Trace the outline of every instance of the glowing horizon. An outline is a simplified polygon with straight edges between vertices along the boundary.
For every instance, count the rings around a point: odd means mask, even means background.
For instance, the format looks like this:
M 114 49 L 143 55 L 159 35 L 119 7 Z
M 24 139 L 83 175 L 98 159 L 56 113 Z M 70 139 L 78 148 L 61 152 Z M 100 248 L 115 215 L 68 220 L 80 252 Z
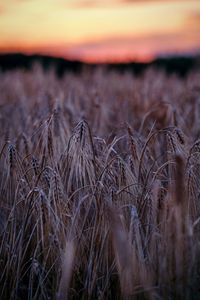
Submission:
M 175 53 L 188 53 L 200 51 L 200 1 L 196 0 L 189 1 L 151 0 L 142 1 L 132 0 L 113 0 L 109 1 L 103 0 L 47 0 L 43 2 L 39 0 L 7 0 L 5 4 L 0 4 L 0 52 L 5 53 L 20 52 L 28 54 L 46 54 L 71 59 L 76 59 L 91 62 L 122 61 L 134 60 L 147 61 L 152 59 L 159 55 Z

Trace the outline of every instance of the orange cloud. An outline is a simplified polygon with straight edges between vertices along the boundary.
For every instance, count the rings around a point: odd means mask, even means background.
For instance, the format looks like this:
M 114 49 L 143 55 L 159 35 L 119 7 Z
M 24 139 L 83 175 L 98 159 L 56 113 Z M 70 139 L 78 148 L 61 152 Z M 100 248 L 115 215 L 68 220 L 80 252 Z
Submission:
M 192 12 L 189 14 L 188 15 L 185 22 L 185 27 L 187 27 L 200 30 L 200 9 L 199 11 L 193 12 Z
M 173 35 L 170 34 L 166 35 L 159 34 L 157 35 L 150 35 L 143 37 L 136 37 L 124 38 L 101 40 L 98 42 L 81 44 L 73 47 L 69 47 L 67 51 L 67 56 L 73 59 L 77 59 L 84 60 L 90 62 L 95 62 L 99 61 L 103 62 L 108 61 L 129 61 L 134 60 L 143 61 L 147 61 L 152 59 L 159 55 L 170 53 L 182 53 L 190 51 L 200 51 L 200 36 L 187 35 L 183 32 L 184 33 L 177 33 Z
M 152 3 L 159 2 L 163 3 L 166 2 L 173 2 L 174 0 L 108 0 L 110 1 L 106 0 L 68 0 L 67 6 L 68 4 L 70 7 L 83 8 L 87 8 L 97 6 L 110 6 L 114 5 L 123 4 L 140 3 L 139 4 L 147 2 L 154 2 Z M 177 1 L 183 2 L 186 0 L 175 0 Z
M 5 13 L 6 11 L 6 9 L 4 5 L 2 4 L 0 4 L 0 15 Z

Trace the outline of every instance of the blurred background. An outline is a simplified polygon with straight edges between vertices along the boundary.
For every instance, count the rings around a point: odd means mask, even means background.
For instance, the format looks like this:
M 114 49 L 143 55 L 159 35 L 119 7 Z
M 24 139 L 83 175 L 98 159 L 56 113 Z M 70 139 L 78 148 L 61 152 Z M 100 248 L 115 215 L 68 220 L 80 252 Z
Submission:
M 64 58 L 70 60 L 79 60 L 85 62 L 99 63 L 104 62 L 128 62 L 132 61 L 141 62 L 149 62 L 158 57 L 165 57 L 182 55 L 189 56 L 200 54 L 200 0 L 143 0 L 139 1 L 135 0 L 42 0 L 1 0 L 0 7 L 0 53 L 15 53 L 47 55 Z

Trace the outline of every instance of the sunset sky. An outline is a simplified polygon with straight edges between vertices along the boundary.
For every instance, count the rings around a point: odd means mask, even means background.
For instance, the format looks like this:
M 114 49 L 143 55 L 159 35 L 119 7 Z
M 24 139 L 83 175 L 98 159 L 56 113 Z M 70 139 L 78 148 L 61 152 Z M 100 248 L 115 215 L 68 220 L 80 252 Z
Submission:
M 148 61 L 159 55 L 164 55 L 182 53 L 191 53 L 200 52 L 200 0 L 153 0 L 75 0 L 0 0 L 0 52 L 11 52 L 36 53 L 52 55 L 72 59 L 78 59 L 91 62 L 136 60 L 143 61 Z

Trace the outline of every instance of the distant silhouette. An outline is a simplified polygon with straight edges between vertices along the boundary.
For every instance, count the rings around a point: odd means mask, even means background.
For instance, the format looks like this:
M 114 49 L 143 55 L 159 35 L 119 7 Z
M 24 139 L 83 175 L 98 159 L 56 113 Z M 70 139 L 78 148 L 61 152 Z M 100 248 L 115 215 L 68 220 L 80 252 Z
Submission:
M 26 55 L 18 53 L 13 54 L 0 54 L 0 70 L 4 71 L 19 68 L 30 69 L 34 63 L 39 62 L 45 70 L 54 67 L 56 72 L 59 77 L 61 76 L 66 72 L 71 71 L 76 73 L 81 71 L 83 68 L 87 68 L 91 69 L 95 68 L 100 65 L 102 65 L 110 70 L 117 70 L 121 72 L 127 71 L 131 71 L 137 75 L 142 73 L 146 68 L 150 66 L 156 69 L 162 69 L 169 73 L 175 73 L 180 76 L 184 76 L 192 69 L 200 67 L 200 56 L 190 56 L 192 57 L 183 56 L 163 58 L 159 58 L 149 63 L 140 63 L 136 62 L 124 63 L 95 64 L 89 64 L 78 61 L 74 61 L 66 60 L 62 58 L 57 58 L 49 56 L 39 55 Z

